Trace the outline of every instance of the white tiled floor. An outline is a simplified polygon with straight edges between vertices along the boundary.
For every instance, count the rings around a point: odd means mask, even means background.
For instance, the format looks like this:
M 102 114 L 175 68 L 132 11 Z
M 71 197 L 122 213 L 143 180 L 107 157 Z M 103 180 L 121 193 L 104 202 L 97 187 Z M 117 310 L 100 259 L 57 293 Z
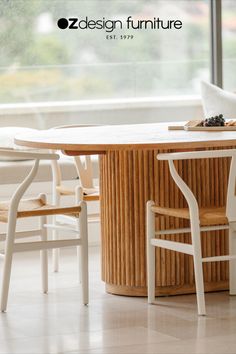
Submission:
M 207 307 L 208 317 L 202 318 L 196 315 L 195 295 L 159 298 L 156 305 L 148 306 L 145 298 L 131 298 L 106 294 L 100 278 L 100 271 L 99 248 L 91 247 L 90 252 L 90 303 L 88 307 L 81 305 L 80 288 L 78 283 L 77 264 L 74 250 L 63 250 L 60 272 L 57 274 L 50 272 L 50 290 L 48 295 L 43 295 L 40 291 L 40 278 L 39 257 L 37 253 L 16 254 L 13 270 L 8 312 L 0 315 L 0 353 L 44 354 L 55 353 L 107 354 L 150 353 L 236 353 L 236 297 L 230 297 L 227 292 L 207 294 Z M 2 260 L 0 260 L 0 267 L 2 270 Z

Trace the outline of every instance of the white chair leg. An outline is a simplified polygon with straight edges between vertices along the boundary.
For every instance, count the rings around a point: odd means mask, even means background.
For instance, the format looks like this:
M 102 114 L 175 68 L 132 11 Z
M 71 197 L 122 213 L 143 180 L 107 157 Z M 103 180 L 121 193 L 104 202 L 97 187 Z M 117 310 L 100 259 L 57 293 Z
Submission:
M 52 256 L 53 270 L 54 272 L 58 272 L 59 270 L 59 265 L 60 249 L 58 248 L 52 250 Z M 57 240 L 59 239 L 58 234 L 58 230 L 54 229 L 52 232 L 52 238 L 53 240 Z M 56 218 L 56 216 L 53 216 L 53 224 L 56 225 L 57 225 Z
M 78 277 L 79 283 L 82 283 L 82 269 L 81 264 L 82 250 L 81 246 L 78 246 L 77 248 L 76 246 L 77 258 L 79 270 Z
M 204 285 L 203 274 L 202 259 L 201 244 L 200 227 L 198 221 L 199 220 L 191 220 L 191 232 L 192 236 L 193 252 L 194 267 L 195 277 L 196 291 L 198 310 L 198 315 L 202 316 L 206 315 L 205 302 Z
M 82 249 L 79 245 L 77 248 L 77 257 L 79 269 L 79 273 L 78 277 L 79 279 L 79 283 L 83 282 L 82 281 L 82 269 L 81 265 Z M 78 185 L 75 189 L 75 204 L 78 205 L 80 204 L 83 199 L 83 191 L 82 187 Z M 78 224 L 77 230 L 79 230 L 79 226 Z
M 52 250 L 52 256 L 53 270 L 54 272 L 58 272 L 59 271 L 59 267 L 60 249 L 58 248 Z M 57 205 L 58 207 L 60 204 L 60 197 L 59 193 L 55 190 L 56 187 L 54 187 L 54 193 L 56 193 L 53 196 L 53 204 Z M 54 240 L 58 240 L 59 238 L 59 234 L 58 230 L 54 229 L 52 232 L 52 239 Z M 55 214 L 52 219 L 54 225 L 57 225 L 57 217 Z
M 155 300 L 155 246 L 151 245 L 151 239 L 156 237 L 155 236 L 155 215 L 151 210 L 151 206 L 155 204 L 154 203 L 153 201 L 148 201 L 147 204 L 147 232 L 147 238 L 146 236 L 147 242 L 147 274 L 148 296 L 148 303 L 152 304 Z
M 235 259 L 229 261 L 229 283 L 230 295 L 236 295 L 236 261 Z M 229 231 L 229 254 L 232 255 L 236 255 L 236 231 L 233 230 L 232 226 L 230 226 Z
M 48 251 L 47 249 L 45 250 L 41 250 L 40 253 L 41 263 L 42 281 L 42 289 L 43 293 L 47 293 L 48 291 Z M 47 218 L 46 216 L 42 216 L 41 218 L 40 216 L 40 221 L 41 239 L 43 241 L 47 241 L 47 230 L 44 226 L 47 222 Z
M 81 202 L 80 204 L 82 209 L 80 215 L 79 220 L 78 218 L 77 228 L 79 232 L 81 241 L 81 255 L 80 260 L 82 291 L 82 295 L 83 305 L 87 305 L 89 301 L 89 293 L 88 286 L 89 288 L 88 279 L 88 241 L 87 220 L 87 207 L 85 202 Z
M 11 217 L 11 214 L 9 217 L 8 229 L 7 233 L 6 244 L 5 254 L 4 261 L 3 278 L 2 280 L 1 299 L 1 303 L 0 307 L 2 312 L 5 312 L 7 308 L 8 297 L 10 281 L 11 270 L 12 266 L 13 250 L 15 234 L 16 224 L 16 212 L 15 215 Z
M 5 255 L 4 267 L 3 274 L 2 286 L 1 297 L 1 311 L 4 312 L 5 312 L 7 308 L 8 296 L 9 291 L 10 279 L 12 263 L 13 254 L 12 251 L 8 250 Z

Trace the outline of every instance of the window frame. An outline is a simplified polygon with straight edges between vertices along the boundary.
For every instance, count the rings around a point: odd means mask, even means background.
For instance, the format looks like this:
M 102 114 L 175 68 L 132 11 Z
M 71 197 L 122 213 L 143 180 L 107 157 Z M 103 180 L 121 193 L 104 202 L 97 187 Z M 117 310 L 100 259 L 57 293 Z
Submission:
M 223 87 L 223 60 L 222 37 L 222 0 L 210 0 L 210 26 L 211 44 L 210 42 L 211 48 L 210 55 L 211 55 L 210 59 L 211 67 L 211 82 L 219 87 Z

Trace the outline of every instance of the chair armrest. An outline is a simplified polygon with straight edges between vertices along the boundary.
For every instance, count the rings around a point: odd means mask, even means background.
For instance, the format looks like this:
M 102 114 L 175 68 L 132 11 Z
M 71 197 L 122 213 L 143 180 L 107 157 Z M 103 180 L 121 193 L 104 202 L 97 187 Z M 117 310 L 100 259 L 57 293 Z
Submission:
M 49 160 L 58 160 L 60 156 L 54 153 L 43 153 L 23 151 L 19 150 L 9 149 L 0 149 L 0 157 L 12 157 L 21 158 L 25 160 Z
M 157 157 L 158 160 L 165 160 L 169 161 L 178 160 L 197 159 L 206 158 L 212 158 L 229 157 L 236 156 L 236 149 L 229 149 L 227 150 L 210 150 L 202 151 L 182 152 L 170 153 L 158 154 Z

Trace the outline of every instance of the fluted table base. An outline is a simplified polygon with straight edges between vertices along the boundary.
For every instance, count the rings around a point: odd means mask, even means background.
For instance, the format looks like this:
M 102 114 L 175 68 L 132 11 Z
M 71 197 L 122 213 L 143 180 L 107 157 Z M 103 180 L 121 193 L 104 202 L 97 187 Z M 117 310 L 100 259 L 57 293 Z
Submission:
M 167 162 L 155 160 L 157 153 L 168 151 L 146 150 L 121 150 L 119 151 L 109 151 L 100 156 L 101 219 L 102 235 L 102 278 L 106 284 L 106 289 L 109 293 L 133 296 L 143 296 L 147 295 L 146 280 L 145 212 L 146 200 L 153 200 L 161 206 L 172 207 L 184 207 L 186 204 L 183 197 L 170 176 Z M 229 159 L 178 161 L 177 166 L 183 177 L 197 197 L 200 206 L 223 206 L 226 200 L 227 186 L 227 180 L 229 169 Z M 195 291 L 193 265 L 193 257 L 168 250 L 157 248 L 156 253 L 156 295 L 191 293 Z M 228 288 L 228 262 L 216 262 L 204 264 L 205 291 L 224 290 Z M 228 235 L 226 231 L 202 232 L 202 248 L 203 256 L 213 256 L 228 253 Z M 158 229 L 187 227 L 189 222 L 169 217 L 160 217 L 155 221 Z M 180 242 L 190 242 L 190 234 L 161 236 L 167 239 L 174 239 Z

